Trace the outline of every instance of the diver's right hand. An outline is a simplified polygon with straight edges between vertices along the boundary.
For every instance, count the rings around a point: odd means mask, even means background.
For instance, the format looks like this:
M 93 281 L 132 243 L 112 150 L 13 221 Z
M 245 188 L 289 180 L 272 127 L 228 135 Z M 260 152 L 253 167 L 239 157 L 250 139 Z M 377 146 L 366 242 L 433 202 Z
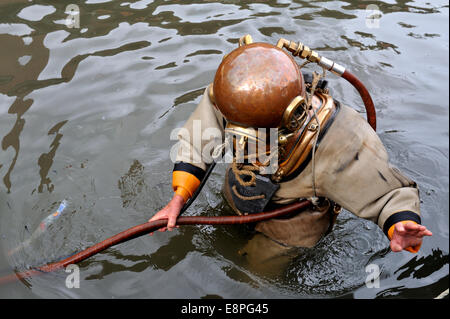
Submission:
M 167 227 L 163 227 L 158 230 L 162 232 L 167 230 L 171 231 L 174 227 L 178 227 L 176 224 L 176 220 L 179 215 L 184 204 L 184 200 L 182 196 L 175 193 L 170 202 L 162 209 L 153 216 L 148 222 L 164 219 L 168 219 Z M 150 235 L 154 235 L 151 232 Z

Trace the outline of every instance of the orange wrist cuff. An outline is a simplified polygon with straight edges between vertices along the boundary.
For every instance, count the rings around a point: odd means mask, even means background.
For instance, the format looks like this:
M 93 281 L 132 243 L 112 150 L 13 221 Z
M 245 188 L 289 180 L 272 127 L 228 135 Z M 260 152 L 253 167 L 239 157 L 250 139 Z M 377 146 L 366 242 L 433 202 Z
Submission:
M 173 171 L 172 182 L 172 187 L 175 193 L 183 197 L 186 202 L 193 194 L 200 184 L 200 180 L 192 174 L 184 171 Z
M 421 244 L 418 245 L 405 248 L 405 250 L 406 250 L 412 253 L 416 253 L 420 250 Z M 394 232 L 395 226 L 395 224 L 391 226 L 388 231 L 388 236 L 389 240 L 391 240 Z M 408 222 L 412 222 L 416 224 L 417 224 L 417 222 L 410 220 L 403 220 L 405 221 L 400 221 L 404 224 Z

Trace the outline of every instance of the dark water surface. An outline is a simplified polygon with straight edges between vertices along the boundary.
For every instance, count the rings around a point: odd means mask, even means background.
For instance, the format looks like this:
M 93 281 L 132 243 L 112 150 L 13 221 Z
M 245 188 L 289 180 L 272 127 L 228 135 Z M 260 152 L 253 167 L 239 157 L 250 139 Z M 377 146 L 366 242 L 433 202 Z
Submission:
M 1 0 L 0 6 L 0 275 L 58 260 L 130 227 L 144 222 L 172 197 L 171 185 L 170 132 L 183 124 L 198 102 L 202 91 L 212 80 L 223 55 L 236 47 L 238 38 L 248 33 L 256 40 L 275 44 L 280 37 L 303 42 L 353 71 L 370 90 L 377 109 L 379 134 L 388 149 L 392 162 L 419 184 L 422 203 L 422 221 L 435 235 L 425 240 L 419 254 L 389 252 L 387 239 L 376 225 L 343 212 L 338 219 L 336 230 L 314 248 L 301 254 L 283 275 L 270 279 L 245 268 L 237 252 L 248 239 L 246 227 L 187 226 L 171 232 L 142 237 L 109 249 L 80 264 L 80 288 L 68 289 L 65 284 L 67 274 L 63 271 L 27 279 L 0 288 L 1 298 L 191 298 L 212 297 L 235 298 L 327 298 L 338 297 L 371 298 L 381 297 L 432 298 L 448 288 L 449 216 L 449 184 L 448 1 L 149 1 L 109 1 L 105 0 L 69 1 Z M 220 196 L 224 167 L 218 165 L 196 202 L 186 214 L 192 215 L 232 214 Z M 7 256 L 8 251 L 27 239 L 43 218 L 54 211 L 64 198 L 70 203 L 63 216 L 29 247 L 12 256 Z M 346 81 L 328 75 L 334 97 L 363 112 L 363 106 L 357 93 Z M 381 271 L 379 289 L 365 286 L 368 264 L 377 264 Z M 80 28 L 70 28 L 65 24 L 68 4 L 77 4 L 80 10 Z M 378 29 L 366 23 L 368 3 L 376 5 L 381 13 Z

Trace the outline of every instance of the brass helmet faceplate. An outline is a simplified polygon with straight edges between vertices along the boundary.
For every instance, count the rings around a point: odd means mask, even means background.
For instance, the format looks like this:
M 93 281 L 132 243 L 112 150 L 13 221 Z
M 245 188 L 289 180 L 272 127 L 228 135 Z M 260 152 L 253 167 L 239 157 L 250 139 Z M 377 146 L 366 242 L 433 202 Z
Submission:
M 305 96 L 305 89 L 304 80 L 298 66 L 291 56 L 281 49 L 273 45 L 265 43 L 251 43 L 240 47 L 232 51 L 224 58 L 217 71 L 214 80 L 213 87 L 214 103 L 227 120 L 227 121 L 244 127 L 263 128 L 279 128 L 283 119 L 283 113 L 296 96 Z

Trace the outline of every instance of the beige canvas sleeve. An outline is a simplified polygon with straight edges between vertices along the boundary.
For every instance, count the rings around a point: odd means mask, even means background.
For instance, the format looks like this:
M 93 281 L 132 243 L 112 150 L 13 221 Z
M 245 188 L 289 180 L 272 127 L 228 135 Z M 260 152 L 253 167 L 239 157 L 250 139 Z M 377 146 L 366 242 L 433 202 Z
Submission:
M 177 136 L 178 139 L 176 155 L 176 162 L 182 162 L 191 164 L 203 170 L 206 170 L 206 165 L 212 162 L 211 154 L 214 148 L 222 142 L 223 130 L 223 117 L 219 111 L 212 104 L 208 95 L 208 87 L 204 92 L 201 100 L 194 111 L 187 120 L 182 128 L 178 131 Z
M 354 110 L 343 104 L 335 120 L 318 146 L 315 158 L 315 179 L 316 195 L 320 197 L 327 197 L 349 211 L 358 216 L 375 222 L 385 231 L 389 223 L 405 220 L 413 220 L 420 223 L 420 202 L 417 184 L 405 176 L 396 168 L 389 164 L 389 158 L 386 150 L 378 136 L 364 119 Z M 276 195 L 280 198 L 308 197 L 314 195 L 313 184 L 312 162 L 310 162 L 303 172 L 297 177 L 283 185 Z

